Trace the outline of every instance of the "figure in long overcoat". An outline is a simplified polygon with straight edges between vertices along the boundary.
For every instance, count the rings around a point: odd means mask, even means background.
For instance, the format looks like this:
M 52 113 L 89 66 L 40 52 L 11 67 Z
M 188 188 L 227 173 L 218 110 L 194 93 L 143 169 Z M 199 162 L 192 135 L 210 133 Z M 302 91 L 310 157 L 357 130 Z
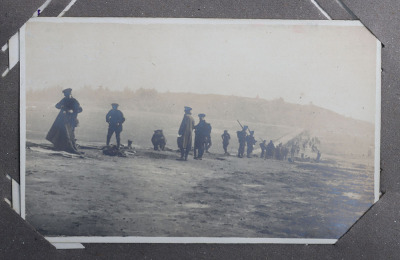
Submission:
M 78 123 L 77 115 L 82 112 L 82 108 L 77 100 L 71 96 L 72 89 L 69 88 L 62 91 L 64 94 L 64 98 L 58 103 L 54 106 L 60 111 L 48 133 L 46 139 L 54 144 L 54 149 L 59 150 L 80 154 L 80 153 L 77 149 L 74 131 L 76 126 L 77 128 L 79 121 Z
M 181 151 L 181 160 L 185 160 L 186 162 L 190 149 L 191 151 L 192 141 L 192 132 L 194 128 L 194 120 L 192 116 L 191 117 L 191 112 L 192 108 L 188 107 L 185 107 L 184 110 L 185 113 L 179 129 L 178 133 L 181 139 L 180 141 L 181 145 L 180 149 Z

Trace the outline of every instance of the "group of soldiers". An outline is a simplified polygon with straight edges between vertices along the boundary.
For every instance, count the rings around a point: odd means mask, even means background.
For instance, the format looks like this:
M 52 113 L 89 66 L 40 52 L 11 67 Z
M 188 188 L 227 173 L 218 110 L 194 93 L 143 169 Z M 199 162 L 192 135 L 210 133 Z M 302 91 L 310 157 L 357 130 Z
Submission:
M 53 144 L 55 149 L 66 151 L 72 153 L 81 154 L 77 148 L 75 136 L 75 129 L 79 123 L 77 117 L 83 110 L 78 101 L 72 97 L 72 88 L 63 89 L 64 98 L 54 106 L 61 110 L 45 138 Z M 106 140 L 107 147 L 109 146 L 111 137 L 115 133 L 117 144 L 116 148 L 119 149 L 120 145 L 120 135 L 123 129 L 122 125 L 125 121 L 123 113 L 118 108 L 118 103 L 111 103 L 112 108 L 106 115 L 106 123 L 108 123 L 108 130 Z
M 64 97 L 55 107 L 61 110 L 45 139 L 48 140 L 54 144 L 55 149 L 62 150 L 74 153 L 80 153 L 77 149 L 74 131 L 78 124 L 77 114 L 83 111 L 78 101 L 71 95 L 72 89 L 63 89 Z M 204 113 L 198 114 L 199 121 L 197 125 L 191 114 L 192 108 L 185 106 L 183 119 L 179 128 L 177 141 L 180 152 L 180 156 L 179 160 L 188 160 L 188 155 L 192 148 L 192 135 L 194 130 L 194 145 L 193 149 L 194 159 L 198 160 L 202 160 L 204 153 L 208 151 L 212 144 L 211 139 L 211 132 L 212 128 L 210 123 L 206 122 Z M 121 141 L 120 135 L 123 129 L 122 125 L 125 121 L 123 113 L 118 109 L 119 105 L 116 103 L 111 103 L 112 108 L 106 115 L 106 123 L 108 123 L 108 130 L 106 140 L 106 146 L 109 147 L 111 138 L 114 133 L 117 141 L 116 149 L 120 149 Z M 237 132 L 237 137 L 239 142 L 238 157 L 243 159 L 246 146 L 247 146 L 247 158 L 252 157 L 254 146 L 257 142 L 254 136 L 254 131 L 250 131 L 247 125 L 243 126 L 238 122 L 243 129 Z M 287 147 L 282 146 L 282 143 L 275 147 L 272 140 L 267 145 L 265 140 L 260 144 L 261 152 L 261 158 L 268 159 L 274 158 L 280 160 L 286 160 L 289 152 Z M 164 150 L 166 145 L 166 139 L 161 128 L 154 131 L 151 141 L 155 150 Z M 229 156 L 228 149 L 231 137 L 227 130 L 223 130 L 225 132 L 221 135 L 224 153 Z M 290 152 L 292 157 L 295 152 L 293 146 Z M 130 139 L 127 146 L 131 146 L 132 142 Z
M 206 115 L 204 113 L 198 114 L 199 119 L 199 123 L 196 125 L 191 113 L 192 108 L 185 105 L 184 110 L 184 116 L 178 131 L 178 135 L 177 142 L 181 154 L 180 159 L 186 161 L 189 153 L 192 147 L 192 137 L 193 129 L 195 134 L 193 152 L 194 150 L 194 159 L 198 160 L 202 160 L 205 150 L 207 153 L 212 144 L 211 139 L 211 132 L 212 128 L 210 124 L 205 120 Z

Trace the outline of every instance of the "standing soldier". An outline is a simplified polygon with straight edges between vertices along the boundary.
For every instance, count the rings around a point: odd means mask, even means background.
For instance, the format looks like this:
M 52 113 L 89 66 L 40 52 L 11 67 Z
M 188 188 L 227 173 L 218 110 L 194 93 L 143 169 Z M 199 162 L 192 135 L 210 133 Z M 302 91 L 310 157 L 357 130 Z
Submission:
M 194 120 L 192 116 L 191 117 L 191 112 L 192 108 L 186 106 L 185 105 L 184 110 L 185 113 L 180 126 L 178 133 L 180 136 L 180 141 L 178 141 L 180 144 L 181 155 L 180 160 L 184 160 L 187 161 L 187 158 L 192 145 L 192 133 L 194 126 Z
M 262 140 L 264 141 L 261 143 L 260 142 L 260 147 L 262 151 L 261 154 L 260 158 L 262 158 L 266 157 L 266 151 L 267 147 L 266 140 Z
M 266 158 L 273 158 L 274 154 L 275 147 L 272 140 L 270 140 L 269 144 L 267 146 Z
M 74 131 L 78 124 L 77 114 L 82 112 L 82 108 L 77 100 L 71 96 L 72 88 L 68 88 L 63 90 L 64 98 L 60 102 L 55 105 L 56 108 L 61 110 L 58 115 L 48 133 L 46 139 L 52 143 L 53 143 L 55 149 L 80 154 L 77 149 Z
M 122 125 L 125 121 L 123 114 L 118 108 L 119 105 L 116 103 L 111 103 L 112 109 L 107 113 L 106 117 L 106 121 L 109 125 L 108 129 L 106 145 L 109 146 L 110 140 L 114 132 L 116 137 L 117 143 L 117 149 L 119 149 L 120 145 L 120 134 L 122 131 Z
M 251 158 L 251 153 L 252 155 L 253 148 L 257 141 L 255 140 L 254 135 L 254 131 L 250 131 L 250 136 L 249 134 L 246 138 L 247 148 L 247 158 Z
M 205 114 L 198 114 L 199 119 L 199 123 L 194 127 L 195 131 L 194 151 L 194 159 L 201 160 L 204 153 L 208 131 L 207 130 L 207 124 L 204 118 L 205 118 Z
M 244 125 L 241 131 L 237 131 L 237 135 L 239 143 L 238 156 L 239 158 L 243 158 L 245 149 L 247 133 L 248 126 Z
M 229 144 L 230 139 L 230 135 L 227 130 L 224 130 L 224 132 L 221 136 L 221 137 L 223 141 L 223 148 L 226 156 L 228 154 L 227 149 L 227 148 Z

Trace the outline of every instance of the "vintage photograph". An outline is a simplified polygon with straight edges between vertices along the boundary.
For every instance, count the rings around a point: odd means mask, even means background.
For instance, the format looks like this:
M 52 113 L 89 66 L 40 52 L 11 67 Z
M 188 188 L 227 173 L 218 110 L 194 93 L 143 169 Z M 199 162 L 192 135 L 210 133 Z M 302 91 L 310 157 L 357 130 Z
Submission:
M 21 173 L 25 179 L 25 219 L 44 236 L 127 237 L 171 237 L 226 238 L 279 238 L 338 239 L 377 201 L 376 186 L 379 179 L 380 79 L 380 43 L 360 22 L 203 19 L 98 18 L 34 18 L 27 23 L 22 34 L 21 54 L 21 115 L 25 120 L 21 130 L 21 141 L 25 146 L 25 153 L 21 158 Z

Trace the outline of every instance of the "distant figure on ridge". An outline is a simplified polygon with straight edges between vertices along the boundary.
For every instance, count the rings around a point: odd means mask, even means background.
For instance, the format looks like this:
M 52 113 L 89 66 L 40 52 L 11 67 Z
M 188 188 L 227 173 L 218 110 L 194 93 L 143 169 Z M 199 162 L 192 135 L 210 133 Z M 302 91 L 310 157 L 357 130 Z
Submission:
M 178 133 L 179 134 L 178 141 L 178 146 L 180 147 L 181 155 L 180 160 L 185 160 L 186 162 L 190 149 L 191 151 L 192 141 L 192 132 L 194 128 L 194 120 L 192 116 L 191 117 L 191 112 L 192 108 L 184 106 L 184 111 L 185 113 L 180 126 Z
M 228 153 L 227 150 L 229 143 L 230 139 L 230 135 L 227 130 L 224 130 L 224 133 L 221 135 L 222 141 L 224 152 L 227 156 Z
M 111 103 L 112 109 L 107 113 L 106 117 L 106 121 L 109 125 L 108 129 L 106 145 L 109 146 L 110 140 L 114 132 L 115 132 L 116 139 L 117 143 L 117 149 L 119 149 L 120 145 L 120 134 L 122 131 L 122 125 L 125 121 L 123 114 L 118 108 L 119 105 L 116 103 Z
M 163 133 L 163 130 L 159 129 L 161 130 L 155 130 L 153 136 L 152 135 L 151 141 L 154 147 L 154 150 L 160 150 L 164 151 L 166 143 L 166 139 Z
M 80 154 L 77 149 L 74 131 L 77 126 L 79 122 L 77 118 L 78 113 L 82 113 L 82 108 L 77 100 L 71 96 L 72 88 L 68 88 L 63 90 L 64 98 L 58 103 L 54 106 L 60 111 L 48 133 L 46 139 L 54 144 L 54 149 L 59 150 L 66 151 L 72 153 Z

